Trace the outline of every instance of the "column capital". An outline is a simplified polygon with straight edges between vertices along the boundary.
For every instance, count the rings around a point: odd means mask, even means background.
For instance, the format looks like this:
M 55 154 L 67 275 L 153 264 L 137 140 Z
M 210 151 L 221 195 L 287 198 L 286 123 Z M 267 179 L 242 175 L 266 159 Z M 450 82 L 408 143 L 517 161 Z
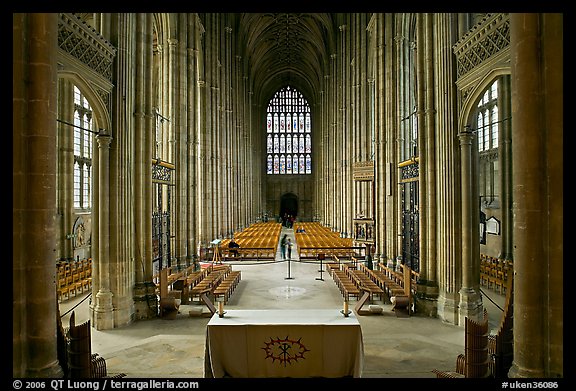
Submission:
M 111 143 L 112 139 L 111 135 L 105 130 L 104 129 L 100 129 L 100 133 L 96 136 L 96 139 L 100 148 L 104 148 L 109 147 L 110 143 Z
M 460 142 L 460 145 L 468 145 L 472 144 L 472 141 L 474 136 L 474 132 L 469 129 L 471 128 L 467 127 L 466 127 L 458 133 L 458 137 Z

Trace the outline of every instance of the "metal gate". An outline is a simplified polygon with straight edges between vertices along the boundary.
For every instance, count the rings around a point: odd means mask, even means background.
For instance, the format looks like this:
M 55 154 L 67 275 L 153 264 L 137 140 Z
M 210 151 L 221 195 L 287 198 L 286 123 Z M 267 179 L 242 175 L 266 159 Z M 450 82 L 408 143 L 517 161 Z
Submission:
M 157 160 L 153 160 L 152 179 L 154 194 L 154 207 L 152 215 L 152 242 L 153 274 L 157 273 L 164 268 L 171 266 L 171 241 L 172 237 L 171 232 L 171 201 L 172 175 L 174 168 L 171 164 Z
M 419 174 L 418 163 L 414 161 L 401 167 L 401 189 L 402 243 L 402 259 L 404 264 L 410 267 L 414 271 L 419 272 Z

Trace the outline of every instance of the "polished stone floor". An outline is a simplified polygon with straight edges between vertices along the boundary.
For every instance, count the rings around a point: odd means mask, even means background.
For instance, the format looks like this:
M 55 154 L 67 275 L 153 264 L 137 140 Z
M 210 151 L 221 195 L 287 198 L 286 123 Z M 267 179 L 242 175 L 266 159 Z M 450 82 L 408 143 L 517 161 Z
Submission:
M 125 327 L 102 331 L 91 329 L 92 351 L 105 358 L 109 375 L 123 373 L 132 378 L 202 378 L 204 373 L 205 332 L 209 317 L 190 316 L 190 310 L 201 310 L 208 312 L 207 307 L 194 304 L 181 305 L 179 315 L 173 320 L 154 319 L 135 322 Z M 389 304 L 377 300 L 371 303 L 383 307 L 383 313 L 375 315 L 357 316 L 361 325 L 364 345 L 364 363 L 362 378 L 434 378 L 433 369 L 454 370 L 457 355 L 464 352 L 464 328 L 445 323 L 438 319 L 414 314 L 409 317 L 396 317 Z M 331 276 L 326 272 L 320 273 L 318 264 L 298 260 L 282 261 L 279 251 L 275 262 L 231 262 L 233 270 L 240 270 L 243 278 L 225 307 L 231 309 L 331 309 L 339 312 L 343 306 L 343 299 Z M 89 298 L 85 294 L 60 304 L 63 326 L 69 325 L 70 309 L 74 308 L 77 325 L 89 319 L 88 310 Z M 488 311 L 491 329 L 495 329 L 501 317 L 504 297 L 484 287 L 484 306 Z M 282 229 L 286 233 L 293 237 L 293 230 Z

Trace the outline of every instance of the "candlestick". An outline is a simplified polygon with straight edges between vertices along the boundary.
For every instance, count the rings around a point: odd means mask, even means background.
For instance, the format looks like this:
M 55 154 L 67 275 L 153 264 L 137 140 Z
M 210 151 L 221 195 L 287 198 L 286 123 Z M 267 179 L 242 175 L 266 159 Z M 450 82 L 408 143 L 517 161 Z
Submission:
M 346 299 L 344 302 L 344 306 L 342 311 L 341 311 L 345 317 L 348 317 L 350 312 L 348 306 L 348 302 Z
M 224 313 L 223 308 L 223 304 L 225 304 L 221 301 L 219 301 L 218 304 L 218 309 L 219 317 L 223 317 Z

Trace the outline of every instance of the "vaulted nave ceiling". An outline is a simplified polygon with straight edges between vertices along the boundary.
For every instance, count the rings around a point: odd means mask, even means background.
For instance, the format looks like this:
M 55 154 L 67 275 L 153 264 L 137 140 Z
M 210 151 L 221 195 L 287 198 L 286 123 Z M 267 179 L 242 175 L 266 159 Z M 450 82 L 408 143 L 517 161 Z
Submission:
M 330 54 L 334 53 L 332 40 L 334 27 L 332 14 L 320 13 L 247 13 L 240 16 L 239 25 L 241 41 L 246 45 L 245 51 L 246 59 L 254 84 L 254 94 L 256 101 L 264 103 L 271 98 L 273 93 L 286 84 L 290 84 L 297 88 L 309 99 L 314 100 L 319 99 L 316 95 L 322 88 L 321 82 L 330 63 Z

